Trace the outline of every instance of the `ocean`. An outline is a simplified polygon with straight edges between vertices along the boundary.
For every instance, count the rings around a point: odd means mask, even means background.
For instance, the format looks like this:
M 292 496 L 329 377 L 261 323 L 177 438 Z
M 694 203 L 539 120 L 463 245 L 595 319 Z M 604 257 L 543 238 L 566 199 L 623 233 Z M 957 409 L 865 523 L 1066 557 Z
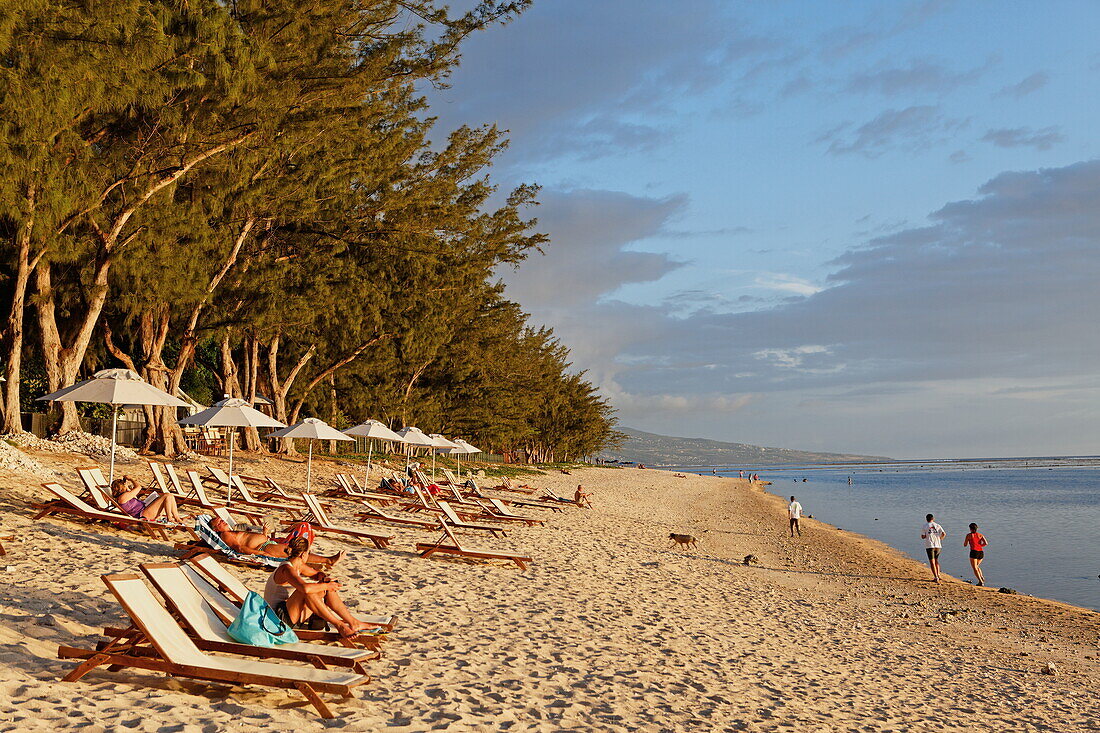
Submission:
M 953 462 L 886 464 L 832 468 L 810 467 L 753 468 L 762 480 L 771 480 L 771 492 L 786 497 L 795 495 L 808 515 L 849 531 L 875 538 L 922 562 L 926 560 L 920 535 L 926 513 L 932 513 L 948 534 L 941 559 L 942 570 L 963 581 L 974 580 L 963 539 L 973 521 L 989 542 L 982 568 L 988 585 L 1009 587 L 1026 594 L 1053 599 L 1100 611 L 1100 468 L 1093 460 L 1076 463 L 1062 459 L 1015 461 Z M 737 476 L 737 469 L 718 468 L 720 474 Z M 711 469 L 683 468 L 709 474 Z

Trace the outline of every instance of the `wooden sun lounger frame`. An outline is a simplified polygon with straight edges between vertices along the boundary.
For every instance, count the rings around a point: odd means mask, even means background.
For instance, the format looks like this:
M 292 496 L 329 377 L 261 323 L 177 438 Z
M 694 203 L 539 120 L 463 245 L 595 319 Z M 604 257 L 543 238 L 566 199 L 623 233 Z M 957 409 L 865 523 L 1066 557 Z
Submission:
M 105 665 L 113 672 L 128 667 L 164 673 L 171 676 L 235 685 L 254 685 L 298 690 L 314 707 L 320 716 L 327 719 L 335 717 L 329 707 L 319 696 L 319 692 L 338 694 L 346 698 L 353 697 L 354 688 L 370 680 L 362 676 L 354 684 L 310 683 L 294 681 L 287 678 L 181 664 L 171 661 L 154 642 L 156 635 L 150 633 L 136 613 L 115 589 L 113 581 L 141 580 L 141 576 L 132 573 L 101 576 L 133 621 L 135 626 L 131 632 L 116 636 L 108 635 L 108 641 L 99 644 L 92 650 L 62 645 L 58 647 L 58 657 L 64 659 L 80 659 L 85 660 L 62 679 L 66 682 L 76 682 L 96 668 Z M 288 673 L 299 668 L 286 667 Z M 152 596 L 143 582 L 142 587 Z
M 393 535 L 381 535 L 363 530 L 333 525 L 329 520 L 324 508 L 313 494 L 301 494 L 306 501 L 307 512 L 302 519 L 294 521 L 283 520 L 283 524 L 292 524 L 304 521 L 308 522 L 317 532 L 345 535 L 369 541 L 378 549 L 386 549 L 390 541 L 394 539 Z
M 447 501 L 443 500 L 437 500 L 437 504 L 440 508 L 442 512 L 442 517 L 446 519 L 452 529 L 462 529 L 474 531 L 485 531 L 489 532 L 495 536 L 506 536 L 508 529 L 496 525 L 482 524 L 468 521 L 459 515 Z
M 390 494 L 364 491 L 351 485 L 348 475 L 340 473 L 335 478 L 336 488 L 326 490 L 325 494 L 331 497 L 351 500 L 356 502 L 367 501 L 374 501 L 384 505 L 395 504 L 401 501 L 401 496 Z
M 526 570 L 527 563 L 533 562 L 533 558 L 517 554 L 468 548 L 461 545 L 445 519 L 441 518 L 440 525 L 444 535 L 435 543 L 417 543 L 416 548 L 421 557 L 428 558 L 435 554 L 448 554 L 478 559 L 495 559 L 508 560 L 515 563 L 522 571 Z M 451 544 L 443 544 L 449 539 Z
M 194 538 L 194 532 L 188 528 L 181 525 L 168 525 L 129 515 L 120 510 L 102 509 L 85 504 L 87 510 L 56 491 L 54 487 L 59 488 L 76 500 L 85 503 L 81 499 L 56 482 L 48 482 L 41 485 L 56 496 L 55 500 L 32 504 L 37 513 L 31 519 L 35 521 L 56 514 L 69 515 L 91 521 L 101 521 L 109 523 L 120 529 L 135 527 L 154 539 L 169 541 L 168 530 L 187 531 Z
M 371 677 L 362 663 L 382 658 L 380 653 L 353 658 L 330 653 L 333 648 L 317 644 L 312 646 L 316 648 L 305 651 L 284 645 L 277 645 L 273 647 L 262 647 L 231 641 L 226 641 L 203 638 L 190 622 L 169 588 L 163 585 L 156 571 L 173 567 L 181 573 L 181 579 L 201 599 L 201 594 L 192 584 L 178 563 L 142 563 L 139 568 L 165 601 L 169 611 L 200 650 L 257 657 L 264 659 L 280 659 L 308 663 L 319 669 L 326 669 L 330 666 L 347 667 L 360 674 Z M 221 618 L 204 598 L 201 603 L 208 607 L 215 617 Z M 135 630 L 131 627 L 125 631 Z
M 438 522 L 410 517 L 387 514 L 380 508 L 365 500 L 360 502 L 360 506 L 365 507 L 367 511 L 359 512 L 354 516 L 361 521 L 375 521 L 394 525 L 433 530 L 438 528 Z
M 209 564 L 215 564 L 223 571 L 230 570 L 210 551 L 196 555 L 181 564 L 195 573 L 225 598 L 227 602 L 237 608 L 243 603 L 244 597 L 215 572 Z M 357 647 L 362 644 L 368 648 L 377 648 L 378 636 L 372 635 L 365 635 L 353 637 L 342 637 L 337 632 L 306 630 L 295 630 L 296 635 L 303 641 L 323 641 L 334 642 L 349 647 Z M 392 631 L 396 622 L 396 616 L 386 617 L 367 617 L 361 620 L 374 624 L 386 632 Z M 226 574 L 243 589 L 247 591 L 247 586 L 231 573 Z M 222 616 L 222 610 L 214 606 L 215 613 L 222 617 L 226 622 L 231 622 L 235 615 L 235 610 L 233 617 Z M 382 622 L 387 617 L 389 622 Z

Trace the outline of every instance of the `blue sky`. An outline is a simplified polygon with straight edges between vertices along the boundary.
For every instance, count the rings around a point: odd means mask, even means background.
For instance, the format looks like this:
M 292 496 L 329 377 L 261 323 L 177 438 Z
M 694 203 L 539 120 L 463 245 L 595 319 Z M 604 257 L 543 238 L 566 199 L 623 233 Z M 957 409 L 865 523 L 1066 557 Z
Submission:
M 622 424 L 653 432 L 808 449 L 864 452 L 900 457 L 1096 453 L 1100 435 L 1096 329 L 1100 208 L 1100 153 L 1091 133 L 1100 117 L 1094 89 L 1100 72 L 1100 5 L 1090 2 L 707 2 L 539 0 L 517 21 L 470 39 L 450 88 L 430 94 L 441 134 L 459 124 L 493 123 L 508 130 L 511 144 L 493 173 L 503 188 L 522 181 L 543 185 L 538 227 L 553 239 L 544 254 L 502 274 L 510 295 L 571 347 L 575 361 L 617 406 Z

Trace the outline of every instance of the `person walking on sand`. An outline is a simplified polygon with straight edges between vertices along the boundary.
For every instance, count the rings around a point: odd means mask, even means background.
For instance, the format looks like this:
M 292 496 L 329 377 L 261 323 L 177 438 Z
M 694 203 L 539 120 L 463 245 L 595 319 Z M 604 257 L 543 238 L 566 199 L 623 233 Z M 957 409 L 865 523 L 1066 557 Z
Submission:
M 969 547 L 969 556 L 971 566 L 977 580 L 977 586 L 984 586 L 984 575 L 980 566 L 984 558 L 984 547 L 988 544 L 986 538 L 978 530 L 978 525 L 972 522 L 969 526 L 970 531 L 964 539 L 964 546 Z
M 788 508 L 790 535 L 793 539 L 797 530 L 799 538 L 801 534 L 799 523 L 803 510 L 801 505 L 794 496 L 791 496 Z
M 942 541 L 947 535 L 943 528 L 934 521 L 934 515 L 926 514 L 926 526 L 922 529 L 921 537 L 924 541 L 929 565 L 933 575 L 934 582 L 940 582 L 940 568 L 938 559 L 942 548 Z

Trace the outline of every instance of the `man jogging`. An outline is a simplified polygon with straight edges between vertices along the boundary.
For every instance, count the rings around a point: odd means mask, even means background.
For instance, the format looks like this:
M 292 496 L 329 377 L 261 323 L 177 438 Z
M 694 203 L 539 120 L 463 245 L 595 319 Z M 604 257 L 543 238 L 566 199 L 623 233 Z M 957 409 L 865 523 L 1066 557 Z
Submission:
M 946 533 L 942 527 L 935 522 L 933 514 L 926 514 L 926 524 L 922 531 L 921 536 L 924 542 L 929 565 L 933 575 L 934 582 L 940 582 L 939 556 L 942 546 L 942 540 L 946 537 Z
M 791 496 L 788 508 L 789 521 L 791 537 L 794 537 L 796 531 L 801 536 L 799 521 L 803 510 L 801 505 L 794 496 Z

